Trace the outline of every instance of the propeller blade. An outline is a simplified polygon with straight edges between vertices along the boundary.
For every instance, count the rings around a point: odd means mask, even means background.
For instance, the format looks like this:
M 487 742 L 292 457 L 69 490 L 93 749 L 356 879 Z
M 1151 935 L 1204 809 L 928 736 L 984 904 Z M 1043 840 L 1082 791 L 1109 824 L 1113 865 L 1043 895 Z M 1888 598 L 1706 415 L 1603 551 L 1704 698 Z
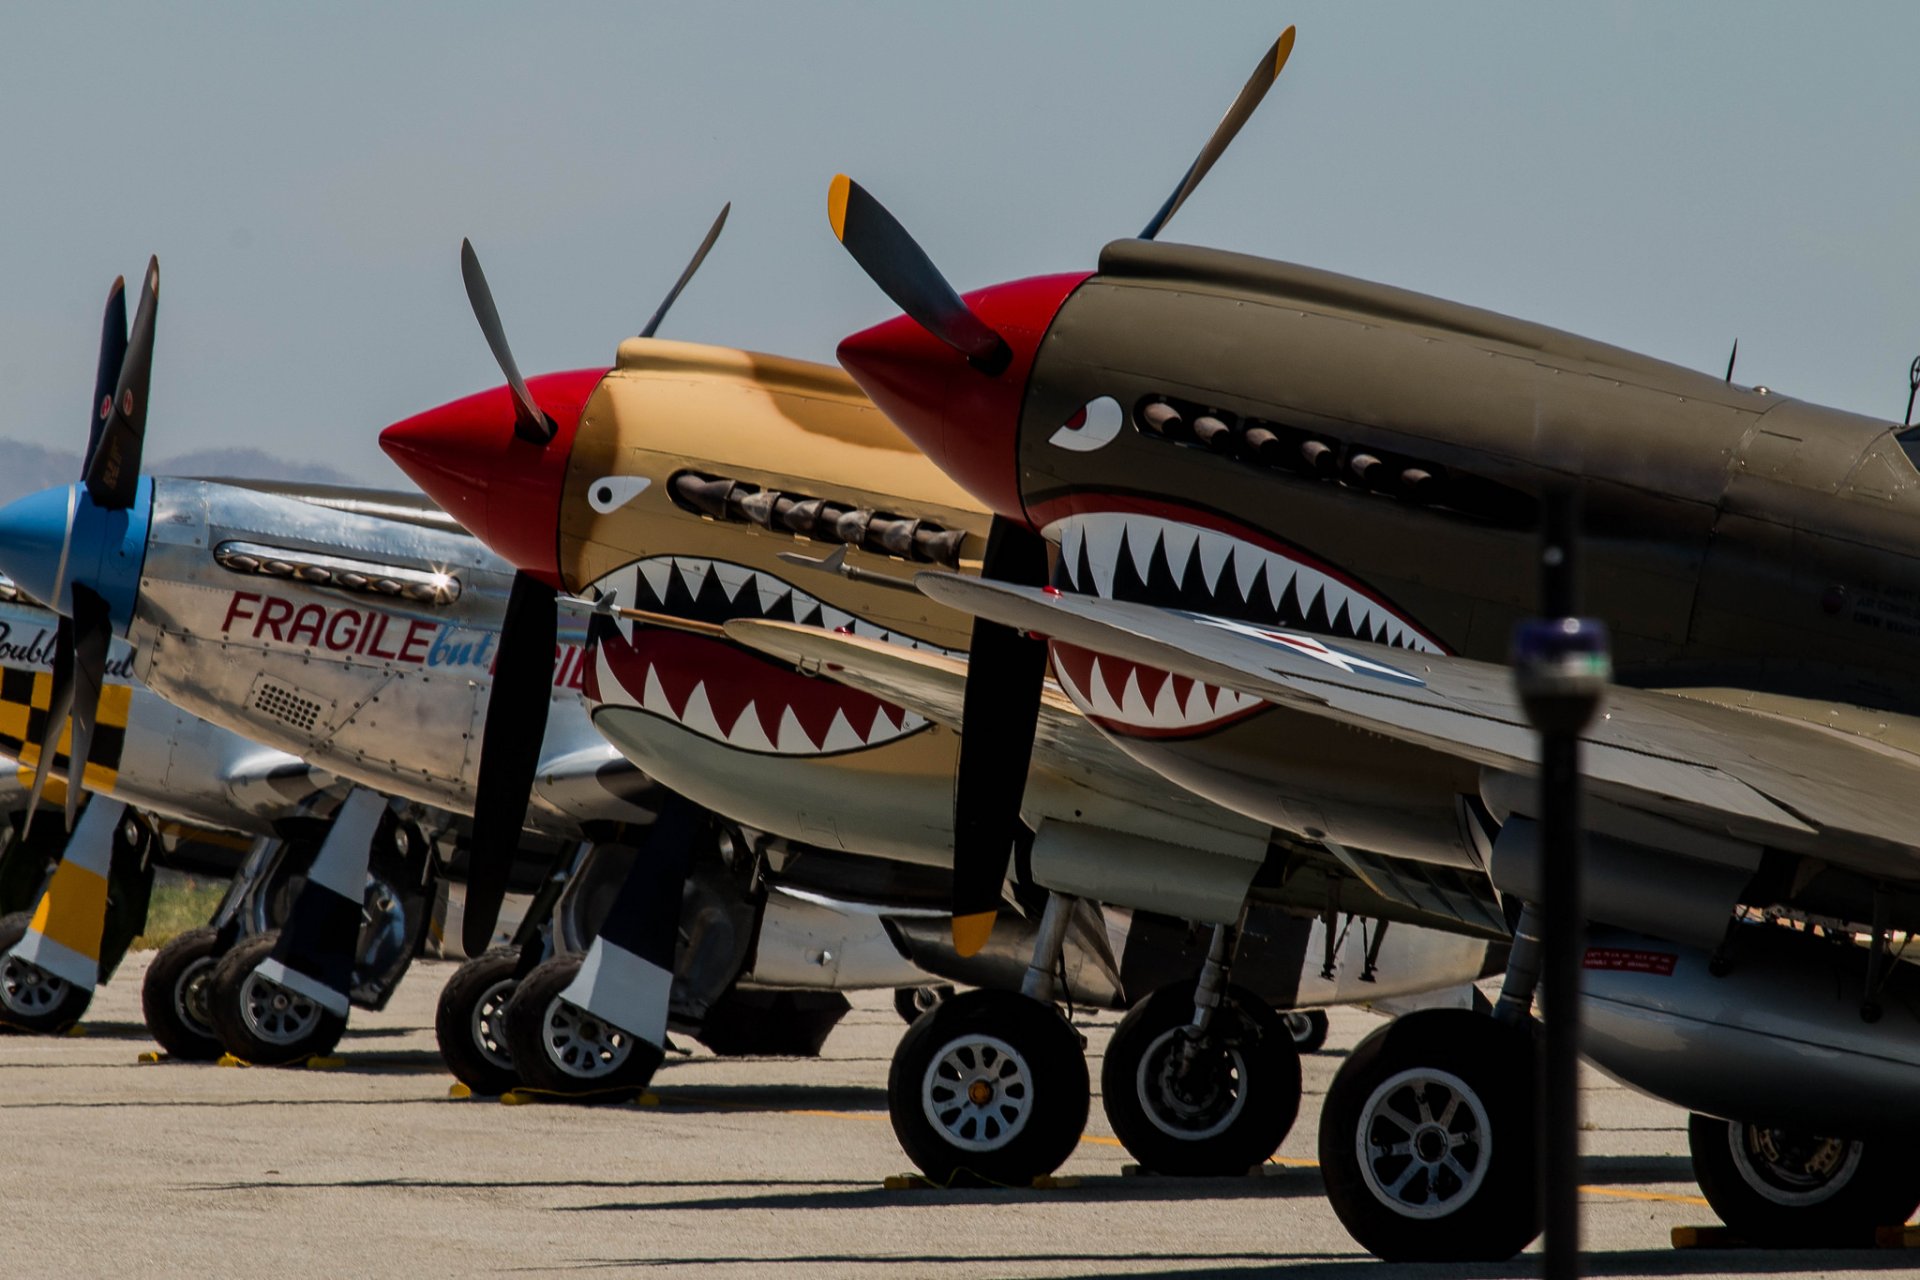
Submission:
M 1153 240 L 1204 178 L 1254 112 L 1285 66 L 1295 43 L 1295 28 L 1289 25 L 1266 53 L 1199 153 L 1174 191 L 1140 234 L 1140 239 Z
M 963 703 L 963 731 L 954 797 L 954 860 L 952 937 L 959 954 L 971 957 L 987 943 L 1000 904 L 1007 866 L 1020 831 L 1020 813 L 1036 730 L 1047 655 L 1047 643 L 1009 627 L 977 618 L 974 623 Z M 1042 587 L 1047 582 L 1047 553 L 1042 537 L 1023 526 L 995 516 L 989 534 L 981 572 L 986 579 Z
M 43 724 L 38 756 L 25 819 L 22 829 L 22 839 L 30 834 L 32 821 L 50 773 L 60 735 L 66 724 L 73 699 L 74 633 L 72 620 L 62 615 L 59 619 L 55 634 L 49 704 Z
M 82 478 L 95 505 L 107 509 L 126 509 L 132 505 L 140 473 L 155 336 L 159 283 L 158 257 L 151 258 L 123 358 L 116 372 L 111 406 L 91 446 Z M 105 327 L 111 328 L 112 298 Z M 103 342 L 103 368 L 106 350 Z
M 470 956 L 480 956 L 490 945 L 525 822 L 551 704 L 557 625 L 557 591 L 522 571 L 515 575 L 503 623 L 483 737 L 476 791 L 463 932 L 463 946 Z
M 729 201 L 722 209 L 697 250 L 677 280 L 640 333 L 639 337 L 648 338 L 653 337 L 668 311 L 700 266 L 718 238 L 730 212 L 731 205 Z
M 117 277 L 110 289 L 104 313 L 95 388 L 90 410 L 88 443 L 81 470 L 83 476 L 90 471 L 111 406 L 128 347 L 128 329 L 124 277 Z
M 535 401 L 512 356 L 493 297 L 470 240 L 463 239 L 461 255 L 463 278 L 472 309 L 490 348 L 514 395 L 516 412 L 515 435 L 532 443 L 543 445 L 552 439 L 557 427 Z
M 110 607 L 106 599 L 81 582 L 73 583 L 74 636 L 72 726 L 67 773 L 66 816 L 68 831 L 73 829 L 84 785 L 84 774 L 97 721 L 113 630 Z
M 860 185 L 842 173 L 831 181 L 829 196 L 830 227 L 847 251 L 896 306 L 933 335 L 953 347 L 984 372 L 994 376 L 1006 367 L 1012 352 L 1002 337 L 970 310 L 902 225 Z

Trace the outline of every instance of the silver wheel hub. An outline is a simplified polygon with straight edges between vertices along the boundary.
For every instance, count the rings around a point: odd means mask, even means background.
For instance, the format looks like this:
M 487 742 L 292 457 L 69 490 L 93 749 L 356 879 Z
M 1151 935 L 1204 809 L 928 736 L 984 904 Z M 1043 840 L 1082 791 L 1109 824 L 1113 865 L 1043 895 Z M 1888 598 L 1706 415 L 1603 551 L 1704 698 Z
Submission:
M 1864 1146 L 1860 1141 L 1812 1136 L 1752 1125 L 1728 1124 L 1728 1139 L 1733 1161 L 1743 1180 L 1766 1201 L 1785 1207 L 1808 1207 L 1827 1201 L 1850 1183 L 1864 1155 Z
M 1018 1136 L 1028 1122 L 1034 1106 L 1031 1071 L 1023 1056 L 1006 1042 L 996 1037 L 974 1034 L 952 1040 L 935 1054 L 922 1079 L 922 1105 L 925 1116 L 946 1143 L 963 1150 L 980 1152 L 998 1150 Z
M 1470 1203 L 1484 1181 L 1492 1153 L 1492 1128 L 1481 1098 L 1454 1074 L 1432 1068 L 1415 1068 L 1398 1073 L 1377 1086 L 1362 1109 L 1356 1135 L 1356 1154 L 1365 1184 L 1378 1200 L 1405 1217 L 1427 1220 L 1441 1218 Z
M 517 986 L 517 980 L 510 977 L 499 980 L 485 989 L 475 1004 L 470 1017 L 470 1030 L 473 1044 L 489 1064 L 510 1071 L 514 1065 L 506 1040 L 505 1010 Z
M 318 1027 L 323 1011 L 316 1003 L 264 977 L 257 970 L 248 973 L 241 986 L 240 1009 L 243 1021 L 250 1033 L 267 1043 L 279 1046 L 292 1045 L 307 1037 Z
M 185 1026 L 209 1038 L 215 1035 L 209 1011 L 207 986 L 216 962 L 212 957 L 203 957 L 192 962 L 175 981 L 173 992 L 173 1005 L 177 1019 Z
M 1142 1056 L 1136 1072 L 1136 1087 L 1146 1116 L 1155 1127 L 1175 1138 L 1188 1141 L 1209 1139 L 1227 1131 L 1245 1110 L 1249 1082 L 1245 1058 L 1237 1047 L 1211 1042 L 1191 1043 L 1185 1028 L 1172 1028 L 1157 1037 Z
M 10 1012 L 23 1016 L 42 1015 L 58 1007 L 68 994 L 70 985 L 64 980 L 9 952 L 0 961 L 0 1000 Z
M 633 1051 L 633 1040 L 625 1033 L 561 998 L 555 996 L 545 1012 L 543 1042 L 551 1061 L 565 1073 L 577 1079 L 590 1080 L 607 1076 L 623 1065 Z

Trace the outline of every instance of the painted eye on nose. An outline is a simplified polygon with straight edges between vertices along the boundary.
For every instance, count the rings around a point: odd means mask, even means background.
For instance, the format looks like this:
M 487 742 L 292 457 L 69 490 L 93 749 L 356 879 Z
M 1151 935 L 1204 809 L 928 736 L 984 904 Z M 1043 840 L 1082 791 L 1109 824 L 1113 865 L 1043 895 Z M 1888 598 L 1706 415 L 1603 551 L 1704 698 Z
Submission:
M 643 476 L 606 476 L 594 482 L 588 493 L 589 505 L 599 514 L 609 514 L 626 504 L 650 487 L 651 479 Z
M 1050 437 L 1050 444 L 1075 452 L 1090 452 L 1104 447 L 1115 439 L 1124 423 L 1125 415 L 1117 401 L 1111 397 L 1103 396 L 1090 401 L 1072 414 Z

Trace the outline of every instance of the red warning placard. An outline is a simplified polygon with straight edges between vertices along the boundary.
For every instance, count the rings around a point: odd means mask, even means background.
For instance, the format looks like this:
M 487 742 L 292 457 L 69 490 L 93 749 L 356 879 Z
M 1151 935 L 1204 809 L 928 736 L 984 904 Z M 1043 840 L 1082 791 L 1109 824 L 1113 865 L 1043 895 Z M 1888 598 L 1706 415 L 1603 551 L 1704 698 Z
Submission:
M 1609 947 L 1591 947 L 1585 953 L 1584 968 L 1590 970 L 1617 971 L 1644 973 L 1660 976 L 1672 976 L 1677 962 L 1677 955 L 1665 952 Z

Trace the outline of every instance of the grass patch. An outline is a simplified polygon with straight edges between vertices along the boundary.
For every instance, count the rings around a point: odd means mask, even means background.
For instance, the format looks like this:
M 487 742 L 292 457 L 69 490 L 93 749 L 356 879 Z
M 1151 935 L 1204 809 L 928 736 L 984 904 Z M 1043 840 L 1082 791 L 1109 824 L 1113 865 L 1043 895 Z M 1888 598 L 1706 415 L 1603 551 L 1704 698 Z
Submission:
M 134 951 L 157 949 L 183 932 L 208 923 L 227 887 L 225 879 L 207 879 L 168 869 L 160 869 L 156 875 L 145 931 L 130 944 Z

